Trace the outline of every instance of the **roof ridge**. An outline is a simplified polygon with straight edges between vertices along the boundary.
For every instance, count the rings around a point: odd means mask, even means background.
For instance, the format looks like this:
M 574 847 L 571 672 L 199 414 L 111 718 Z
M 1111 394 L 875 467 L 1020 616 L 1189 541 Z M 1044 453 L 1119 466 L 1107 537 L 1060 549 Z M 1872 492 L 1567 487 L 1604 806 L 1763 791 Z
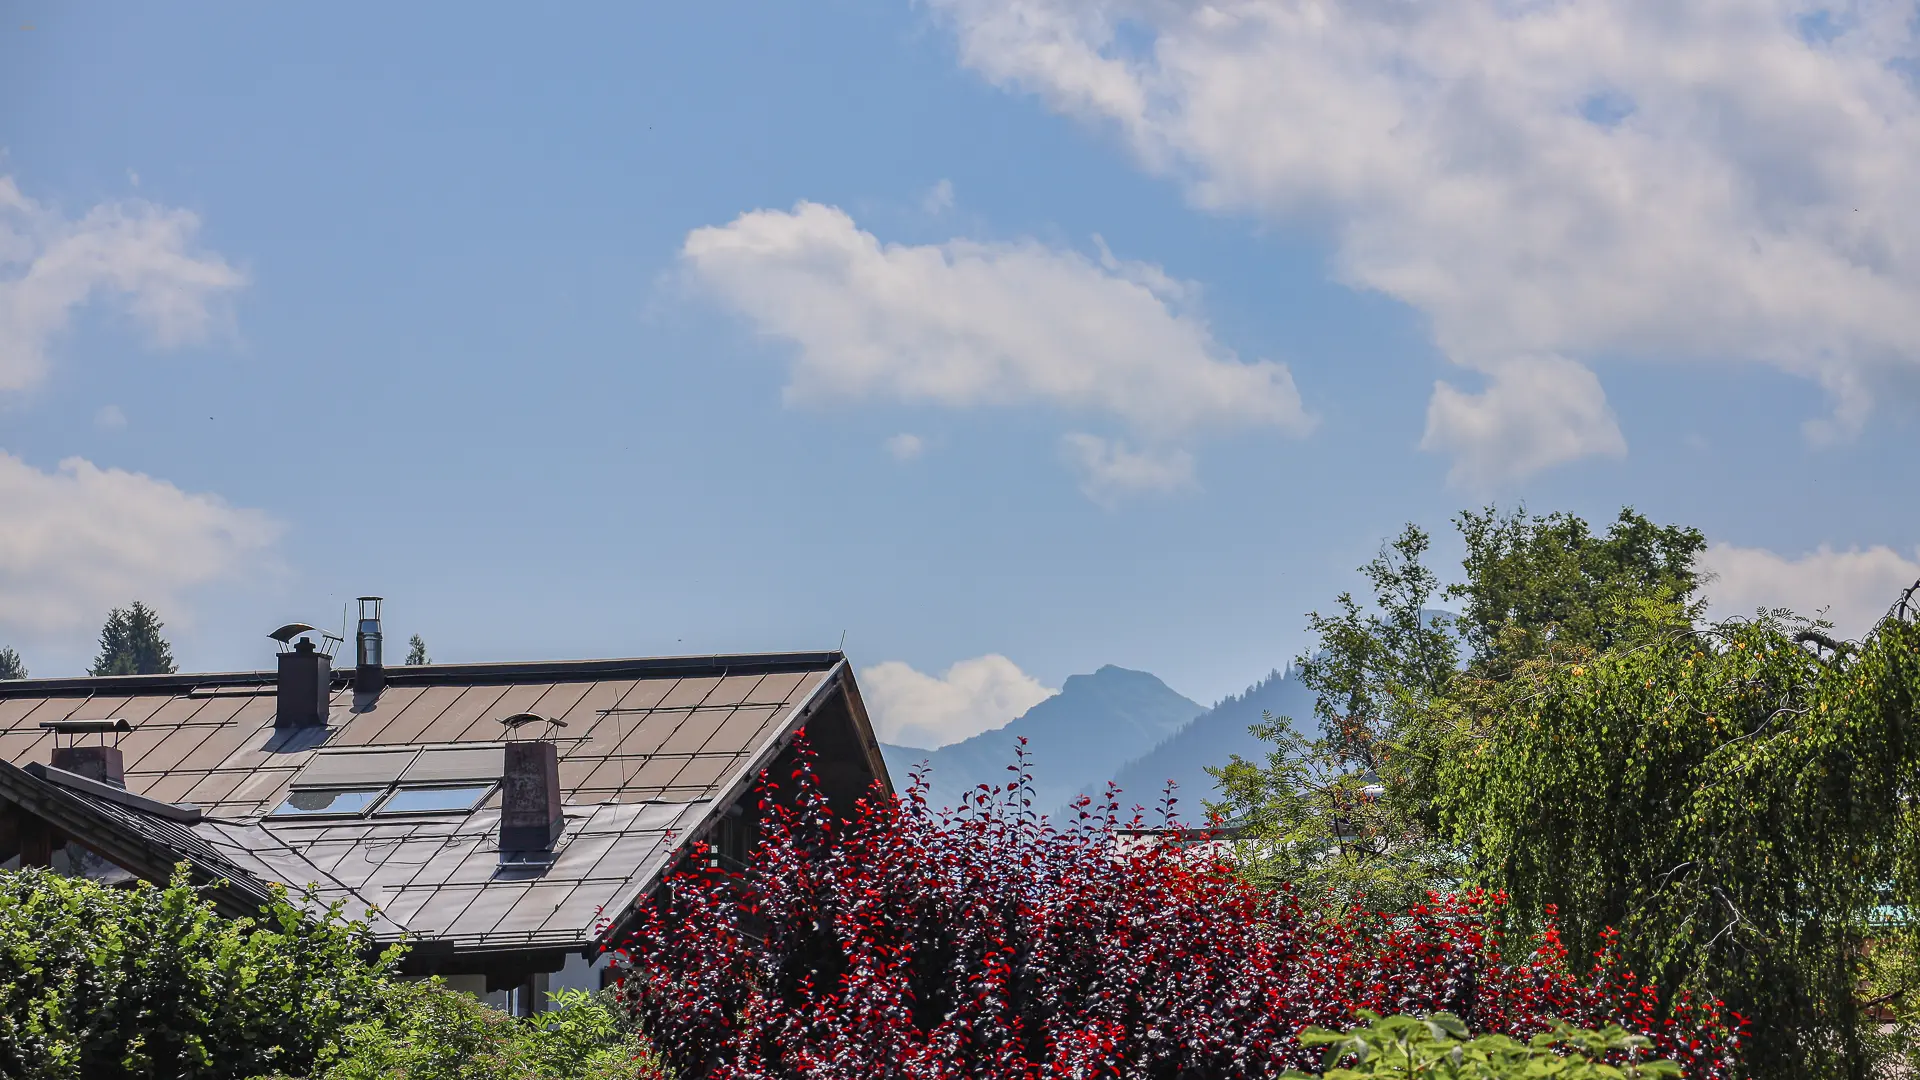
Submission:
M 626 676 L 761 674 L 790 671 L 829 670 L 845 656 L 837 650 L 535 661 L 517 661 L 385 667 L 388 685 L 430 685 L 476 681 L 574 681 Z M 137 694 L 190 691 L 202 687 L 265 686 L 277 683 L 277 672 L 271 671 L 82 676 L 0 681 L 0 699 L 53 693 L 118 692 Z M 333 677 L 337 685 L 351 680 L 353 668 L 347 666 L 334 670 Z

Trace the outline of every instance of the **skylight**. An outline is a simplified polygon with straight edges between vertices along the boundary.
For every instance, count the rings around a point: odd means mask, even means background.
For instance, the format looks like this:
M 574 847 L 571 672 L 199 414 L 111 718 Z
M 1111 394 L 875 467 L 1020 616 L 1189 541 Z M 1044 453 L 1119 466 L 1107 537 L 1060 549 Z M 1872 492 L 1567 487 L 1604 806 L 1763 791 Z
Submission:
M 302 789 L 293 791 L 283 803 L 271 813 L 271 817 L 293 817 L 327 815 L 357 815 L 365 811 L 385 789 L 379 788 L 367 789 Z
M 492 784 L 449 787 L 401 787 L 381 803 L 375 813 L 381 815 L 424 813 L 465 813 L 473 810 L 492 789 Z
M 317 751 L 292 781 L 292 794 L 268 816 L 278 818 L 467 813 L 478 807 L 502 777 L 505 765 L 503 743 L 325 748 Z

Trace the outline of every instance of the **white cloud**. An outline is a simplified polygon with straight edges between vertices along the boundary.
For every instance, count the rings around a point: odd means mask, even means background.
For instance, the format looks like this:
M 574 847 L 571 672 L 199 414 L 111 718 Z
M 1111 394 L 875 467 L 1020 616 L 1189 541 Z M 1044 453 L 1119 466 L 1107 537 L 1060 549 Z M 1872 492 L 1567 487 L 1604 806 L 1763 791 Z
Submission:
M 167 482 L 138 473 L 102 468 L 79 458 L 65 459 L 53 472 L 42 471 L 5 452 L 0 456 L 0 575 L 0 627 L 14 634 L 59 635 L 96 625 L 109 609 L 137 598 L 163 605 L 193 587 L 243 574 L 262 565 L 267 549 L 277 540 L 282 526 L 261 511 L 232 507 L 214 495 L 187 493 Z
M 950 180 L 943 178 L 930 188 L 923 198 L 922 205 L 924 211 L 930 215 L 939 216 L 952 209 L 955 203 L 954 189 Z
M 878 738 L 889 743 L 924 749 L 934 749 L 1003 726 L 1058 690 L 1046 688 L 1003 655 L 991 654 L 955 663 L 940 677 L 921 673 L 902 661 L 889 661 L 863 669 L 858 677 Z
M 1495 376 L 1517 358 L 1633 355 L 1657 361 L 1739 359 L 1803 376 L 1826 389 L 1833 415 L 1809 428 L 1816 435 L 1856 431 L 1881 389 L 1920 377 L 1920 203 L 1911 182 L 1920 172 L 1920 27 L 1910 0 L 1859 0 L 1830 8 L 1804 0 L 1433 0 L 1423 3 L 1227 0 L 1193 5 L 1141 0 L 931 0 L 957 32 L 962 62 L 996 84 L 1035 92 L 1054 108 L 1113 129 L 1146 169 L 1179 178 L 1200 206 L 1332 226 L 1340 279 L 1399 298 L 1428 316 L 1438 343 L 1460 365 Z M 1544 426 L 1515 430 L 1503 437 L 1515 476 L 1579 453 L 1613 453 L 1618 443 L 1597 425 L 1570 442 Z M 1564 408 L 1564 385 L 1508 382 L 1501 405 L 1508 414 L 1531 391 Z M 1484 445 L 1441 428 L 1428 442 L 1471 460 Z M 1445 418 L 1463 415 L 1461 394 L 1439 386 L 1434 409 Z
M 920 436 L 909 433 L 900 433 L 888 438 L 884 444 L 887 451 L 896 461 L 905 462 L 916 459 L 922 455 L 925 449 L 925 442 Z
M 1266 425 L 1301 434 L 1312 427 L 1286 366 L 1266 361 L 1242 363 L 1214 339 L 1204 322 L 1181 307 L 1193 290 L 1152 265 L 1104 257 L 1099 261 L 1031 241 L 990 243 L 958 239 L 935 245 L 883 244 L 839 209 L 802 201 L 793 211 L 755 210 L 726 225 L 696 229 L 687 236 L 681 255 L 694 278 L 766 335 L 793 343 L 799 350 L 787 391 L 790 400 L 887 399 L 965 407 L 1044 403 L 1111 415 L 1150 437 L 1166 439 L 1219 427 Z
M 1194 482 L 1194 460 L 1190 453 L 1177 449 L 1133 450 L 1122 442 L 1083 433 L 1070 433 L 1061 438 L 1062 454 L 1079 477 L 1082 492 L 1096 502 L 1109 507 L 1129 495 L 1171 492 L 1192 486 Z
M 1593 454 L 1624 456 L 1627 446 L 1596 377 L 1584 366 L 1557 356 L 1512 361 L 1491 371 L 1486 391 L 1468 395 L 1443 382 L 1435 384 L 1422 449 L 1451 453 L 1454 463 L 1448 479 L 1455 484 L 1484 490 L 1542 468 Z
M 217 254 L 193 250 L 200 220 L 192 213 L 139 200 L 103 203 L 74 220 L 23 195 L 11 177 L 0 176 L 0 391 L 25 389 L 39 382 L 48 368 L 50 343 L 67 327 L 74 311 L 98 294 L 115 300 L 158 346 L 169 347 L 203 340 L 224 322 L 224 301 L 245 284 L 245 277 Z
M 1885 545 L 1836 551 L 1825 545 L 1799 558 L 1788 558 L 1765 549 L 1739 547 L 1723 542 L 1711 545 L 1701 559 L 1702 566 L 1716 576 L 1706 587 L 1713 613 L 1721 617 L 1750 615 L 1758 608 L 1788 607 L 1808 617 L 1823 611 L 1843 636 L 1857 637 L 1867 632 L 1898 598 L 1903 590 L 1920 580 L 1920 547 L 1911 552 L 1912 559 Z
M 94 423 L 97 428 L 104 431 L 118 430 L 124 428 L 127 423 L 127 418 L 123 410 L 117 404 L 106 404 L 96 411 L 94 418 Z

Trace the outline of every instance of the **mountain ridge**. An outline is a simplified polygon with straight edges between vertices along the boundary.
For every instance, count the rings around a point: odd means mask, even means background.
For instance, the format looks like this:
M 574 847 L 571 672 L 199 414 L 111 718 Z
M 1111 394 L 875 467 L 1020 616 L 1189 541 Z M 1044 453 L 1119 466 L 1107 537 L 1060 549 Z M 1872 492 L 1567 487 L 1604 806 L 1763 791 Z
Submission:
M 1234 755 L 1262 763 L 1273 745 L 1254 736 L 1249 729 L 1268 715 L 1293 719 L 1296 731 L 1312 723 L 1313 693 L 1299 679 L 1296 669 L 1274 670 L 1240 694 L 1227 696 L 1142 754 L 1125 762 L 1111 777 L 1121 790 L 1121 808 L 1158 807 L 1168 781 L 1174 781 L 1175 815 L 1190 824 L 1204 819 L 1204 802 L 1220 798 L 1216 782 L 1205 771 L 1207 766 L 1225 766 Z M 1081 790 L 1098 801 L 1104 796 L 1104 779 Z
M 1079 789 L 1103 783 L 1129 760 L 1149 751 L 1207 710 L 1179 694 L 1150 673 L 1106 665 L 1092 673 L 1069 676 L 1058 693 L 1042 701 L 1007 725 L 931 751 L 882 743 L 881 748 L 890 769 L 901 781 L 926 762 L 929 803 L 936 807 L 958 806 L 962 798 L 982 785 L 1003 786 L 1023 737 L 1031 768 L 1036 809 L 1065 804 Z

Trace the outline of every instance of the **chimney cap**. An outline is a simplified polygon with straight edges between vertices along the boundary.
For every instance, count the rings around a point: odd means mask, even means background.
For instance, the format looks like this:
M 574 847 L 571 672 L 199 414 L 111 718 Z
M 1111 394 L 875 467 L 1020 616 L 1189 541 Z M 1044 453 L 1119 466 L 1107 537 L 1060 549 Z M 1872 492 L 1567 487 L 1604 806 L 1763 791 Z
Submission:
M 282 653 L 312 651 L 316 648 L 330 660 L 342 639 L 337 635 L 304 622 L 290 622 L 269 633 L 268 637 L 280 644 Z M 301 635 L 319 634 L 320 642 L 318 646 L 311 645 L 310 639 Z M 296 637 L 301 638 L 302 645 L 294 643 Z
M 89 720 L 65 720 L 42 722 L 39 726 L 43 729 L 52 731 L 58 734 L 75 735 L 81 734 L 108 733 L 124 734 L 132 730 L 132 724 L 124 718 L 106 718 Z
M 506 727 L 509 732 L 516 732 L 525 725 L 543 722 L 553 727 L 567 727 L 567 722 L 558 719 L 546 717 L 530 712 L 523 712 L 500 718 L 499 723 Z

